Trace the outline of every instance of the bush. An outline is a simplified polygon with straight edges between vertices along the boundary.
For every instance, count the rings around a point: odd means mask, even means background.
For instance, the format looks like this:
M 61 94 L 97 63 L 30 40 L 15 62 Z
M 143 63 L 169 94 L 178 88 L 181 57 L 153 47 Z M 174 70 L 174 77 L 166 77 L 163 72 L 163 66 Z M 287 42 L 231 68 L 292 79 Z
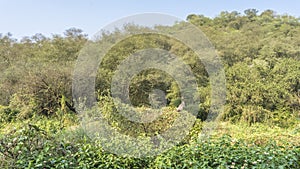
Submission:
M 216 140 L 205 140 L 199 141 L 193 145 L 187 145 L 176 147 L 168 152 L 158 156 L 155 160 L 154 164 L 154 168 L 299 168 L 300 149 L 295 146 L 288 146 L 288 145 L 284 148 L 275 144 L 271 142 L 265 145 L 261 146 L 247 144 L 241 140 L 237 140 L 226 135 Z
M 16 110 L 11 108 L 7 106 L 1 106 L 0 104 L 0 123 L 5 123 L 12 122 L 15 118 L 16 120 L 16 117 L 19 112 L 19 110 Z
M 270 140 L 262 144 L 251 143 L 242 139 L 235 139 L 228 135 L 218 136 L 214 136 L 210 138 L 201 139 L 194 138 L 194 141 L 188 144 L 178 145 L 159 155 L 140 158 L 136 158 L 128 156 L 119 156 L 106 151 L 100 142 L 89 138 L 81 128 L 64 130 L 61 133 L 55 120 L 41 120 L 34 123 L 21 123 L 14 129 L 0 136 L 0 167 L 3 168 L 94 168 L 189 168 L 299 168 L 300 151 L 299 146 L 287 143 L 278 145 L 274 141 Z

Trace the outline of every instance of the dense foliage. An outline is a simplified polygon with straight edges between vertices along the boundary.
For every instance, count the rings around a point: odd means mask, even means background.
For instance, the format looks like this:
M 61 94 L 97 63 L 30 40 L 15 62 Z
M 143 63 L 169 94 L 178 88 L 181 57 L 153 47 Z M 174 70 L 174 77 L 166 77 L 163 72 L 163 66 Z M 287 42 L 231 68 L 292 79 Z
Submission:
M 209 139 L 195 140 L 187 144 L 177 146 L 157 156 L 138 158 L 118 156 L 105 151 L 99 142 L 90 139 L 79 129 L 73 129 L 59 132 L 59 124 L 57 120 L 52 120 L 38 119 L 36 121 L 14 124 L 15 129 L 4 132 L 6 134 L 0 137 L 0 150 L 1 168 L 98 168 L 299 168 L 300 148 L 293 143 L 283 141 L 280 139 L 291 139 L 290 136 L 277 136 L 284 131 L 275 130 L 270 135 L 270 130 L 264 131 L 265 127 L 261 126 L 257 126 L 250 129 L 246 129 L 257 137 L 264 135 L 268 135 L 272 138 L 278 139 L 278 141 L 270 140 L 266 137 L 256 138 L 249 138 L 237 139 L 229 136 L 227 132 L 221 131 L 217 134 L 222 136 L 215 136 Z M 239 127 L 228 124 L 224 124 L 226 129 Z M 298 130 L 297 136 L 299 139 L 300 135 Z M 239 133 L 244 135 L 244 130 Z M 252 130 L 260 130 L 262 131 L 256 132 Z M 299 140 L 295 140 L 299 146 Z M 237 129 L 235 134 L 240 132 Z
M 175 39 L 161 35 L 151 34 L 133 36 L 118 43 L 106 54 L 96 75 L 96 86 L 98 98 L 97 106 L 111 125 L 126 135 L 148 137 L 164 131 L 172 124 L 178 115 L 175 108 L 180 104 L 181 94 L 176 83 L 171 76 L 156 69 L 151 69 L 141 72 L 132 79 L 129 88 L 130 99 L 136 110 L 140 112 L 155 112 L 159 108 L 163 115 L 153 122 L 146 124 L 132 122 L 121 116 L 117 111 L 118 105 L 112 103 L 110 85 L 117 66 L 127 57 L 143 48 L 157 48 L 166 50 L 180 57 L 185 63 L 189 65 L 197 81 L 198 93 L 192 93 L 193 97 L 199 97 L 201 101 L 196 121 L 193 128 L 188 135 L 180 144 L 169 151 L 155 157 L 137 159 L 130 157 L 120 157 L 104 151 L 100 144 L 89 138 L 79 129 L 70 129 L 70 126 L 78 125 L 77 112 L 74 106 L 72 95 L 72 74 L 74 70 L 75 63 L 80 51 L 89 40 L 82 30 L 74 28 L 66 30 L 63 36 L 54 34 L 51 38 L 38 34 L 18 40 L 14 39 L 11 34 L 0 34 L 0 163 L 0 167 L 33 168 L 143 168 L 289 168 L 300 168 L 300 159 L 299 138 L 300 96 L 300 23 L 299 18 L 287 15 L 277 15 L 275 11 L 267 10 L 260 13 L 254 9 L 248 9 L 242 14 L 235 11 L 231 12 L 221 12 L 216 18 L 209 18 L 202 15 L 191 14 L 187 17 L 187 21 L 200 28 L 211 41 L 222 60 L 225 68 L 227 93 L 225 108 L 220 114 L 220 119 L 230 125 L 264 128 L 280 128 L 270 136 L 270 140 L 248 139 L 245 135 L 237 140 L 234 132 L 217 132 L 220 136 L 213 137 L 209 140 L 201 140 L 197 139 L 210 108 L 210 92 L 211 88 L 208 75 L 204 66 L 191 49 Z M 112 33 L 102 33 L 102 39 L 114 44 L 116 37 L 125 35 L 130 32 L 151 29 L 132 25 L 125 25 L 123 30 L 117 30 Z M 152 103 L 160 99 L 158 93 L 152 92 L 156 90 L 166 93 L 166 107 L 154 107 Z M 180 30 L 183 23 L 178 23 L 170 27 L 158 26 L 153 29 L 166 31 Z M 285 131 L 289 131 L 289 136 L 284 135 Z M 132 111 L 129 107 L 123 111 Z M 235 127 L 229 129 L 238 132 Z M 283 142 L 277 143 L 284 137 Z

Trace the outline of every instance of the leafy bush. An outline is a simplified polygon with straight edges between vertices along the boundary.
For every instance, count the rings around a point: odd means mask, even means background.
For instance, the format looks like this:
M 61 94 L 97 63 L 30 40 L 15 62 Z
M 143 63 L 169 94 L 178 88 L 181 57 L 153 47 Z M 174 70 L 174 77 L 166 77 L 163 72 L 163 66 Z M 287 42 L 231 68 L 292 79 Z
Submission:
M 260 144 L 250 143 L 243 140 L 231 138 L 228 134 L 223 136 L 197 140 L 190 144 L 179 145 L 157 156 L 140 158 L 135 158 L 127 156 L 118 156 L 105 151 L 101 146 L 97 140 L 93 140 L 88 138 L 81 129 L 73 130 L 66 130 L 60 139 L 59 134 L 51 132 L 41 126 L 33 124 L 27 124 L 9 132 L 0 138 L 0 159 L 2 168 L 9 168 L 13 167 L 18 168 L 299 168 L 300 151 L 299 147 L 291 144 L 278 145 L 271 140 L 264 144 Z
M 11 108 L 7 106 L 1 106 L 0 104 L 0 123 L 5 123 L 13 121 L 15 119 L 16 119 L 17 114 L 21 111 L 17 110 Z
M 299 161 L 300 153 L 299 148 L 286 146 L 287 147 L 278 146 L 271 142 L 267 144 L 262 146 L 258 146 L 254 144 L 246 144 L 241 140 L 236 140 L 226 135 L 216 140 L 205 140 L 199 141 L 193 145 L 187 145 L 176 147 L 164 154 L 160 155 L 155 159 L 154 166 L 158 168 L 299 168 Z

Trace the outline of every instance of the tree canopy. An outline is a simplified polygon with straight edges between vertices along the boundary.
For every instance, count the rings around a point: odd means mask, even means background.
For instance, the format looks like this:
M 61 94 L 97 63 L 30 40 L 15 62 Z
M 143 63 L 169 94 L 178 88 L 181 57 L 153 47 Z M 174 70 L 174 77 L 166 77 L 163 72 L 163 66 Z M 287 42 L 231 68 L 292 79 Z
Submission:
M 244 120 L 250 123 L 263 122 L 271 118 L 277 125 L 288 125 L 285 119 L 298 117 L 300 113 L 299 91 L 300 63 L 300 25 L 299 18 L 287 15 L 278 15 L 275 11 L 267 10 L 260 13 L 255 9 L 246 9 L 243 14 L 235 11 L 230 12 L 224 11 L 214 18 L 210 18 L 203 15 L 190 14 L 186 20 L 201 29 L 214 45 L 225 66 L 227 92 L 226 109 L 221 113 L 224 120 L 238 121 Z M 0 103 L 15 109 L 18 118 L 27 118 L 36 113 L 47 115 L 53 114 L 61 105 L 60 98 L 65 97 L 69 110 L 73 110 L 71 89 L 72 83 L 72 73 L 78 54 L 85 44 L 90 41 L 83 31 L 74 27 L 65 31 L 64 35 L 55 35 L 49 37 L 39 34 L 24 38 L 18 41 L 10 34 L 0 34 L 0 67 L 1 71 L 0 88 Z M 162 35 L 149 34 L 145 36 L 134 36 L 121 42 L 113 47 L 106 55 L 97 74 L 96 81 L 96 88 L 100 95 L 109 95 L 111 79 L 118 65 L 125 58 L 141 49 L 148 48 L 157 48 L 169 51 L 182 58 L 191 68 L 197 79 L 198 92 L 193 95 L 200 97 L 200 101 L 198 117 L 205 121 L 210 105 L 210 87 L 208 75 L 204 66 L 191 49 L 178 41 Z M 166 73 L 154 69 L 141 72 L 132 79 L 130 86 L 130 98 L 134 106 L 150 106 L 149 96 L 153 97 L 153 90 L 158 89 L 166 93 L 167 106 L 176 107 L 180 102 L 180 94 L 176 82 Z M 116 36 L 140 29 L 150 29 L 138 27 L 134 25 L 125 25 L 123 30 L 117 30 L 111 33 L 103 33 L 102 38 L 113 43 Z M 180 29 L 180 23 L 170 27 L 157 26 L 155 29 L 165 30 Z

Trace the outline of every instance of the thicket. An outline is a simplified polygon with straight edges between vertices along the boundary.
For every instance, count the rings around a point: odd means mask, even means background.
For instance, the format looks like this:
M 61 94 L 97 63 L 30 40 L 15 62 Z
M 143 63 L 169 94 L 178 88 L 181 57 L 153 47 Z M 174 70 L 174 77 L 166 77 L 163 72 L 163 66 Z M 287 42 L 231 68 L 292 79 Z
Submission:
M 13 38 L 12 34 L 0 34 L 0 127 L 4 130 L 6 125 L 18 123 L 20 121 L 42 118 L 44 122 L 54 118 L 56 122 L 49 122 L 55 131 L 48 131 L 36 122 L 23 128 L 18 128 L 11 133 L 2 132 L 1 138 L 0 161 L 5 166 L 20 166 L 69 168 L 73 166 L 90 167 L 124 167 L 137 168 L 141 167 L 164 168 L 177 167 L 181 168 L 200 167 L 211 168 L 242 167 L 270 168 L 274 166 L 285 168 L 299 168 L 299 145 L 281 146 L 272 143 L 256 146 L 247 145 L 242 142 L 232 143 L 231 137 L 223 137 L 220 141 L 214 140 L 192 144 L 193 136 L 201 132 L 202 121 L 206 120 L 210 106 L 210 89 L 209 78 L 204 66 L 192 50 L 180 42 L 165 36 L 152 34 L 140 36 L 134 36 L 121 42 L 112 48 L 105 56 L 96 77 L 96 89 L 98 97 L 98 106 L 114 127 L 131 136 L 149 136 L 163 131 L 168 128 L 176 117 L 175 107 L 179 105 L 181 96 L 178 86 L 172 77 L 158 70 L 153 69 L 141 72 L 131 81 L 129 93 L 132 103 L 138 110 L 155 112 L 148 97 L 153 97 L 153 90 L 158 89 L 166 93 L 166 108 L 162 108 L 165 114 L 158 120 L 146 127 L 127 120 L 116 112 L 116 105 L 111 103 L 110 90 L 112 77 L 117 67 L 126 57 L 144 48 L 157 48 L 167 50 L 182 58 L 190 67 L 197 81 L 198 93 L 192 93 L 201 100 L 195 125 L 189 136 L 183 142 L 181 146 L 176 147 L 169 152 L 154 158 L 144 159 L 123 158 L 105 152 L 100 148 L 82 138 L 70 143 L 59 140 L 57 134 L 68 126 L 78 124 L 77 120 L 67 118 L 77 115 L 72 96 L 72 76 L 75 64 L 80 51 L 89 40 L 81 29 L 72 28 L 65 31 L 64 35 L 55 35 L 48 37 L 38 34 L 18 40 Z M 241 14 L 235 11 L 231 12 L 222 12 L 214 18 L 193 14 L 187 16 L 187 21 L 199 27 L 210 40 L 215 47 L 218 55 L 222 60 L 225 68 L 227 93 L 224 112 L 220 112 L 220 120 L 239 124 L 245 124 L 249 126 L 261 123 L 270 127 L 298 128 L 300 111 L 300 23 L 299 18 L 287 15 L 278 15 L 275 11 L 267 10 L 260 13 L 254 9 L 250 9 Z M 150 29 L 138 27 L 134 25 L 126 25 L 123 30 L 102 34 L 103 40 L 113 43 L 116 37 L 138 29 Z M 180 29 L 181 22 L 171 27 L 165 27 L 159 26 L 153 29 L 165 30 Z M 138 130 L 131 131 L 130 126 Z

